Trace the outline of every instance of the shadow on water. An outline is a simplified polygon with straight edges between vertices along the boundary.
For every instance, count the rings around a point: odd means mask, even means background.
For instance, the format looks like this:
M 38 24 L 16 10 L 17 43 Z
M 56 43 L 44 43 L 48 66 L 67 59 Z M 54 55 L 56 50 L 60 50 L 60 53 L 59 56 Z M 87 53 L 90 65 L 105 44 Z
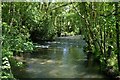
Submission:
M 104 76 L 98 72 L 99 68 L 100 67 L 90 64 L 92 65 L 87 65 L 87 61 L 86 56 L 83 51 L 83 47 L 87 44 L 81 39 L 74 39 L 64 38 L 60 38 L 53 42 L 46 42 L 45 45 L 39 45 L 38 46 L 38 51 L 32 54 L 28 57 L 27 56 L 26 61 L 27 67 L 24 68 L 24 70 L 18 71 L 17 72 L 15 75 L 16 77 L 21 78 L 87 78 L 104 78 Z M 49 47 L 46 47 L 44 46 L 48 46 L 49 44 Z M 22 77 L 21 75 L 22 73 Z

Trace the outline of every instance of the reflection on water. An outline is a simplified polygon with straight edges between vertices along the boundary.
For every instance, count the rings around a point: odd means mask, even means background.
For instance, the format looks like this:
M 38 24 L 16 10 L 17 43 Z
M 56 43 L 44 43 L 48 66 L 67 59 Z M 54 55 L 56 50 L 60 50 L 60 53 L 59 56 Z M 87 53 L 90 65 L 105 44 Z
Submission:
M 20 73 L 22 73 L 22 78 L 102 78 L 103 76 L 98 73 L 98 67 L 93 67 L 95 66 L 89 67 L 88 65 L 87 67 L 85 63 L 87 59 L 85 58 L 86 56 L 83 52 L 83 47 L 85 46 L 85 42 L 82 40 L 72 40 L 70 41 L 62 39 L 63 40 L 56 40 L 56 42 L 46 42 L 46 45 L 50 45 L 48 46 L 50 47 L 46 48 L 37 47 L 40 48 L 38 52 L 32 54 L 26 59 L 27 61 L 27 67 L 23 70 L 25 71 L 17 72 L 16 76 L 21 78 Z
M 69 54 L 68 55 L 69 49 L 69 47 L 65 47 L 64 49 L 63 47 L 63 56 L 62 57 L 63 65 L 67 64 L 67 60 L 69 60 L 67 58 Z

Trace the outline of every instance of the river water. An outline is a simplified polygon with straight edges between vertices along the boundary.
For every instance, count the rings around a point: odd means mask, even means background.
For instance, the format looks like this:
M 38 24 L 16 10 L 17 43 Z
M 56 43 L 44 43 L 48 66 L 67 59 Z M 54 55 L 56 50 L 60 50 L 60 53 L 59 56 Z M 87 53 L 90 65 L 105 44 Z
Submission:
M 22 78 L 104 78 L 104 76 L 103 75 L 99 73 L 99 68 L 98 66 L 93 64 L 93 62 L 89 62 L 87 61 L 85 53 L 83 51 L 83 47 L 87 45 L 84 40 L 83 41 L 81 36 L 77 36 L 75 37 L 62 37 L 58 38 L 54 41 L 50 42 L 46 42 L 36 46 L 38 50 L 33 53 L 28 57 L 26 59 L 26 63 L 27 65 L 24 70 L 21 71 L 16 73 L 16 76 Z

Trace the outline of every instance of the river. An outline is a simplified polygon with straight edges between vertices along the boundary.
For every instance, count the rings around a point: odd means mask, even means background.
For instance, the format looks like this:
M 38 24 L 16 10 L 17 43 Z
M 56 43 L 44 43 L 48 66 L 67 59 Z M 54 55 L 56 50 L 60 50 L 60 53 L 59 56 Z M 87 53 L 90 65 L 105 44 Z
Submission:
M 99 66 L 93 64 L 95 63 L 93 62 L 88 63 L 85 53 L 83 51 L 83 47 L 87 45 L 85 41 L 83 40 L 81 36 L 77 36 L 73 37 L 61 37 L 56 39 L 55 41 L 42 43 L 40 45 L 36 45 L 36 46 L 38 50 L 33 53 L 28 57 L 26 59 L 26 63 L 27 65 L 24 70 L 18 72 L 14 75 L 17 76 L 19 78 L 104 78 L 106 77 L 101 74 L 100 74 L 99 70 Z

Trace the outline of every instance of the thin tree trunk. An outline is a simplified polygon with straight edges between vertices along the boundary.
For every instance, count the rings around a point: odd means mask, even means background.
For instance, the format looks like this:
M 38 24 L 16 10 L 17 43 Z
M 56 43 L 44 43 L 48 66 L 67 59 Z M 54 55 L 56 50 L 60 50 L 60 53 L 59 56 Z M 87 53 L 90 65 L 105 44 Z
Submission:
M 118 65 L 118 69 L 120 72 L 120 52 L 119 39 L 119 30 L 118 17 L 118 13 L 117 15 L 118 11 L 118 3 L 116 1 L 115 6 L 115 11 L 116 23 L 116 39 L 117 49 L 117 53 Z
M 10 14 L 9 25 L 12 26 L 13 22 L 13 11 L 14 5 L 12 1 L 10 4 Z

